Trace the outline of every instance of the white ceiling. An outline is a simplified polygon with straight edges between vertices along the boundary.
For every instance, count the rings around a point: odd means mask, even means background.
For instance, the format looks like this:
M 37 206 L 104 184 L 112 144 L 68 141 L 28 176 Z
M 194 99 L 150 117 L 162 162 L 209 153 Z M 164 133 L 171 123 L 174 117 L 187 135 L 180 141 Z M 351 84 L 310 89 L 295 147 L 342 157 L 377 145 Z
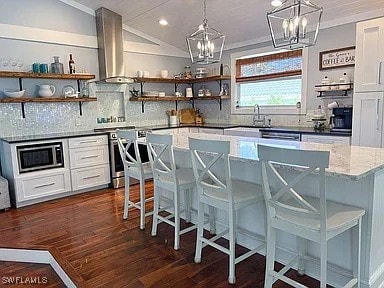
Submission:
M 203 0 L 74 0 L 79 3 L 94 10 L 102 6 L 122 15 L 124 24 L 152 37 L 186 51 L 186 44 L 185 37 L 195 31 L 203 18 Z M 207 0 L 207 17 L 209 25 L 226 35 L 226 45 L 233 46 L 240 42 L 245 42 L 255 39 L 260 39 L 270 36 L 266 21 L 266 13 L 271 10 L 270 0 Z M 324 8 L 322 23 L 331 23 L 338 24 L 350 21 L 360 14 L 374 16 L 384 14 L 384 0 L 313 0 L 314 3 Z M 157 24 L 160 18 L 168 19 L 169 25 L 164 27 Z

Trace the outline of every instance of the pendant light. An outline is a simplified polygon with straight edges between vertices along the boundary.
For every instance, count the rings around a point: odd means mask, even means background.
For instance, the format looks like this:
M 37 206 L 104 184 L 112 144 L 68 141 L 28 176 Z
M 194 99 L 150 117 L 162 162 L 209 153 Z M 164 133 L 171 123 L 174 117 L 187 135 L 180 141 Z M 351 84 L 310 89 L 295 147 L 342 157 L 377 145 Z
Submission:
M 224 35 L 215 29 L 208 26 L 208 21 L 206 15 L 206 0 L 204 0 L 204 16 L 203 23 L 199 26 L 197 31 L 186 37 L 187 44 L 190 56 L 192 63 L 206 64 L 210 64 L 220 62 L 224 45 L 225 35 Z
M 323 10 L 322 8 L 306 0 L 287 0 L 267 14 L 268 23 L 272 39 L 273 44 L 275 48 L 283 48 L 293 50 L 315 45 L 319 30 L 320 22 Z

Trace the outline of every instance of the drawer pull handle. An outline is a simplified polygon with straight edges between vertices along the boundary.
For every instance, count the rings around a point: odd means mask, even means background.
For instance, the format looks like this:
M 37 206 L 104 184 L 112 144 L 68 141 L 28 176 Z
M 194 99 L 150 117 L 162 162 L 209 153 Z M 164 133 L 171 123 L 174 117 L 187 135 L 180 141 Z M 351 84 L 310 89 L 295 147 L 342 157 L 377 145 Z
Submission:
M 93 143 L 97 142 L 97 140 L 84 140 L 79 142 L 80 144 Z
M 50 183 L 39 185 L 34 186 L 34 189 L 39 188 L 41 188 L 55 185 L 55 182 L 52 182 Z
M 96 158 L 99 156 L 97 155 L 89 155 L 87 156 L 81 156 L 81 159 L 85 159 Z
M 83 177 L 83 181 L 84 180 L 95 178 L 98 178 L 102 175 L 98 174 L 96 175 Z

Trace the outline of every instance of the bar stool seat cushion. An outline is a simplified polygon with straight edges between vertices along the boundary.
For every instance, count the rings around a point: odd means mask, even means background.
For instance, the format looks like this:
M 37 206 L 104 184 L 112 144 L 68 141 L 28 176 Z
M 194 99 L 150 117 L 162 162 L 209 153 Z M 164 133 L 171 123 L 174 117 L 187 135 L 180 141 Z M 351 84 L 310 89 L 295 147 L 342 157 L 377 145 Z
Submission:
M 327 217 L 326 221 L 327 225 L 327 231 L 329 231 L 352 226 L 349 224 L 355 223 L 365 214 L 364 210 L 354 207 L 340 204 L 332 201 L 327 201 Z M 320 220 L 303 217 L 299 217 L 291 214 L 292 213 L 284 213 L 280 211 L 276 213 L 276 217 L 296 225 L 302 226 L 308 229 L 316 230 L 320 230 Z M 304 196 L 305 200 L 317 209 L 320 209 L 320 200 L 321 199 L 309 196 Z M 283 203 L 295 207 L 300 208 L 297 202 L 292 198 Z

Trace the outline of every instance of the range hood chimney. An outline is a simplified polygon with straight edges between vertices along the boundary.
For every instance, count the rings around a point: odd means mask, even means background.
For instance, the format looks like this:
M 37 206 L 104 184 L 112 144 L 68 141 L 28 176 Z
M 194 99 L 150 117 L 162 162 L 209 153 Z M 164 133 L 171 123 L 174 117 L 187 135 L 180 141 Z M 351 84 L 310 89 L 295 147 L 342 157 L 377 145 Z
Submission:
M 123 39 L 122 16 L 103 7 L 96 10 L 96 23 L 98 46 L 99 69 L 100 79 L 102 82 L 113 83 L 132 83 L 133 79 L 125 76 L 123 49 Z

